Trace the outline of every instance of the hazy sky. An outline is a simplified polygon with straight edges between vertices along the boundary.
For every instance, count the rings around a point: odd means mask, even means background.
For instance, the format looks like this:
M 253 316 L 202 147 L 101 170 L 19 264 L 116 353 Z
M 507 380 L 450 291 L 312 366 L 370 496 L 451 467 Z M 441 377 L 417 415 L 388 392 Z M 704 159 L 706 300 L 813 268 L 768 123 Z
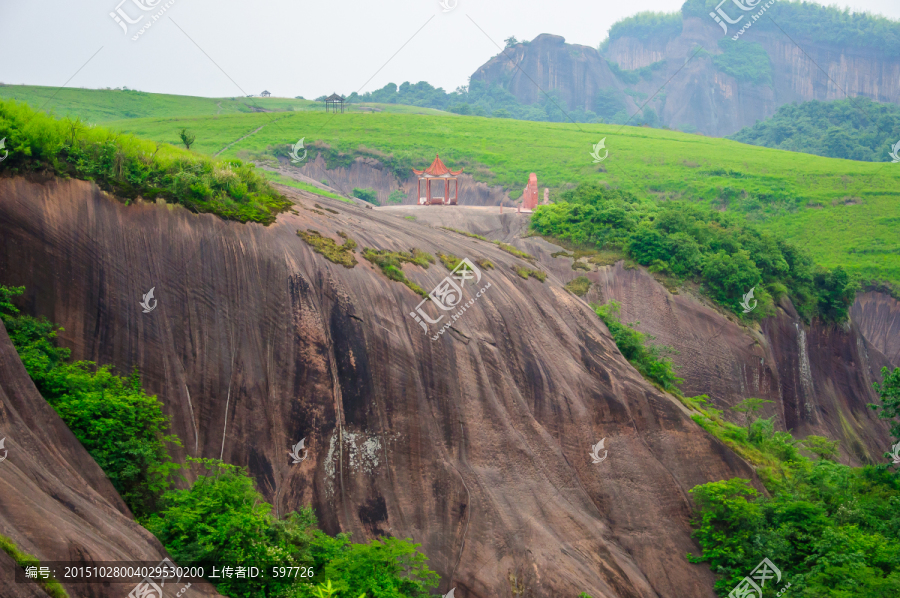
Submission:
M 502 2 L 498 0 L 443 0 L 456 7 L 444 13 L 438 0 L 390 0 L 383 2 L 356 0 L 265 0 L 256 2 L 232 0 L 124 0 L 119 9 L 130 19 L 145 15 L 138 24 L 128 26 L 127 35 L 111 16 L 121 0 L 43 0 L 36 2 L 0 0 L 0 82 L 61 86 L 69 79 L 68 87 L 127 87 L 151 92 L 228 97 L 268 90 L 277 96 L 312 98 L 333 92 L 371 91 L 391 82 L 426 80 L 449 91 L 467 83 L 467 78 L 503 45 L 503 38 L 531 39 L 542 32 L 563 35 L 568 42 L 597 47 L 615 21 L 643 10 L 678 11 L 684 0 L 579 1 L 569 0 Z M 900 0 L 843 0 L 837 4 L 900 19 Z M 172 6 L 134 42 L 131 37 L 168 2 Z M 143 12 L 135 3 L 153 7 Z

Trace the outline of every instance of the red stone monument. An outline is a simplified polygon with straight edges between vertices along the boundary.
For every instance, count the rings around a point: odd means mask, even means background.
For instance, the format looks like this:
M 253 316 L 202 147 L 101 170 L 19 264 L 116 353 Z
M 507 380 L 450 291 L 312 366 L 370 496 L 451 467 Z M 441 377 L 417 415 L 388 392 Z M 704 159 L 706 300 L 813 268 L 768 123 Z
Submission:
M 458 197 L 458 181 L 457 177 L 464 170 L 452 171 L 443 164 L 437 154 L 434 162 L 427 169 L 420 171 L 413 169 L 418 178 L 417 184 L 418 200 L 418 205 L 457 205 Z M 436 180 L 441 183 L 437 192 L 443 192 L 441 196 L 433 197 L 431 183 Z M 422 194 L 421 183 L 424 179 L 426 183 L 425 195 Z M 450 182 L 453 181 L 453 195 L 451 196 Z
M 533 211 L 538 204 L 538 198 L 537 177 L 535 173 L 530 173 L 528 184 L 524 190 L 522 202 L 521 202 L 519 211 L 525 210 L 528 211 Z

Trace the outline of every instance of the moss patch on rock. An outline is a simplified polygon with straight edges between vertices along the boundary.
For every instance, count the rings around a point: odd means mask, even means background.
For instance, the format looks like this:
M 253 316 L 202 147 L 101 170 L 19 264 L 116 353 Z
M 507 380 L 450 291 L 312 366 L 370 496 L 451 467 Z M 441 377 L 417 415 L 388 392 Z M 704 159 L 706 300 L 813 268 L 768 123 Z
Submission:
M 579 276 L 566 284 L 565 288 L 577 296 L 582 297 L 589 291 L 593 283 L 585 276 Z
M 349 238 L 345 233 L 341 232 L 337 233 L 345 240 L 343 244 L 339 244 L 331 238 L 322 236 L 317 230 L 309 229 L 306 231 L 297 230 L 297 235 L 301 237 L 315 252 L 322 254 L 325 258 L 334 263 L 342 265 L 347 268 L 352 268 L 358 263 L 354 255 L 354 250 L 357 246 L 356 242 Z
M 435 259 L 432 255 L 417 249 L 413 249 L 409 252 L 400 251 L 396 252 L 385 250 L 377 250 L 366 247 L 363 251 L 363 257 L 380 268 L 389 279 L 400 282 L 422 297 L 427 297 L 427 293 L 418 285 L 406 278 L 402 270 L 402 263 L 412 263 L 427 269 L 429 264 L 435 263 Z

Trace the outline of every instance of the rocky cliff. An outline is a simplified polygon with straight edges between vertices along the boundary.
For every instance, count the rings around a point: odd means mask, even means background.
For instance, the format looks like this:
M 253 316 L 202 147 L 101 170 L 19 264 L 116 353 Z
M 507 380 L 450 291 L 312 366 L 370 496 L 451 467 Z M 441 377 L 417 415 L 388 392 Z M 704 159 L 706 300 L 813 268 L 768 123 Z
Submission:
M 604 267 L 589 266 L 592 271 L 572 270 L 573 258 L 552 256 L 563 248 L 536 237 L 524 237 L 529 216 L 485 208 L 477 211 L 431 212 L 416 217 L 430 224 L 449 226 L 513 244 L 537 257 L 543 267 L 563 281 L 586 275 L 594 284 L 584 300 L 592 302 L 618 301 L 623 322 L 637 322 L 637 328 L 656 337 L 655 343 L 673 347 L 678 353 L 672 357 L 679 376 L 685 379 L 682 389 L 686 396 L 709 395 L 711 404 L 726 411 L 725 416 L 738 423 L 741 416 L 727 409 L 744 398 L 755 397 L 773 401 L 762 415 L 777 416 L 776 427 L 801 438 L 813 433 L 840 440 L 841 460 L 849 464 L 880 463 L 892 444 L 887 425 L 866 405 L 879 402 L 871 383 L 881 380 L 881 367 L 900 367 L 900 303 L 888 295 L 875 292 L 861 293 L 851 310 L 851 321 L 843 326 L 804 323 L 787 300 L 778 305 L 777 314 L 751 329 L 709 302 L 685 289 L 675 295 L 641 268 L 625 269 L 623 262 Z M 414 211 L 397 207 L 396 213 L 408 214 Z
M 187 453 L 247 466 L 264 494 L 281 515 L 311 502 L 328 532 L 349 531 L 358 542 L 384 533 L 419 541 L 442 577 L 441 594 L 455 586 L 457 598 L 509 596 L 574 596 L 583 591 L 597 598 L 713 597 L 711 572 L 686 561 L 683 554 L 699 550 L 690 537 L 688 490 L 696 484 L 731 477 L 754 479 L 753 469 L 696 425 L 680 403 L 647 384 L 617 351 L 606 330 L 584 302 L 564 290 L 552 272 L 545 282 L 520 278 L 511 268 L 529 265 L 492 244 L 406 220 L 388 210 L 367 210 L 306 194 L 292 195 L 297 207 L 269 227 L 228 222 L 165 205 L 120 203 L 87 182 L 0 179 L 0 282 L 27 286 L 27 309 L 65 326 L 61 339 L 76 358 L 114 364 L 121 372 L 140 367 L 147 390 L 160 396 Z M 493 262 L 481 281 L 491 285 L 444 334 L 432 341 L 409 315 L 422 298 L 363 260 L 347 269 L 312 251 L 295 232 L 312 228 L 337 241 L 341 231 L 364 247 L 448 253 Z M 71 508 L 61 504 L 34 505 L 42 493 L 24 480 L 52 467 L 22 464 L 20 501 L 0 500 L 9 518 L 59 517 Z M 406 264 L 405 275 L 429 290 L 449 274 L 439 263 L 426 269 Z M 292 466 L 288 448 L 305 436 L 310 452 L 306 462 Z M 589 447 L 604 438 L 609 455 L 601 464 L 592 464 Z M 159 307 L 144 314 L 138 302 L 154 286 Z M 47 428 L 46 443 L 73 442 L 64 430 Z M 417 212 L 450 214 L 468 209 L 432 207 Z
M 736 41 L 725 35 L 726 43 L 733 43 L 738 56 L 752 51 L 750 44 L 760 44 L 763 53 L 753 53 L 753 70 L 761 75 L 757 81 L 718 65 L 716 58 L 725 51 L 719 43 L 724 33 L 712 18 L 684 17 L 681 34 L 671 37 L 617 37 L 605 47 L 602 54 L 592 47 L 566 44 L 560 36 L 541 34 L 529 43 L 521 43 L 489 60 L 472 75 L 472 79 L 505 86 L 522 103 L 538 102 L 540 90 L 557 90 L 570 111 L 579 108 L 598 111 L 598 92 L 603 91 L 620 102 L 629 117 L 645 106 L 654 110 L 663 126 L 713 136 L 727 136 L 770 116 L 783 104 L 816 100 L 830 100 L 862 96 L 881 102 L 900 103 L 900 60 L 875 48 L 848 47 L 837 43 L 800 36 L 789 37 L 775 27 L 750 29 Z M 606 61 L 631 73 L 614 74 Z
M 5 329 L 0 322 L 0 437 L 5 439 L 0 464 L 0 534 L 11 539 L 21 551 L 35 556 L 45 565 L 65 561 L 71 565 L 109 561 L 143 562 L 148 565 L 156 565 L 168 556 L 157 540 L 133 520 L 126 506 L 102 471 L 34 386 L 9 339 Z M 0 598 L 46 598 L 47 594 L 36 584 L 15 581 L 16 564 L 6 552 L 0 550 Z M 73 584 L 63 580 L 63 567 L 53 567 L 71 598 L 123 598 L 133 589 L 133 584 Z M 193 583 L 188 596 L 218 596 L 209 585 Z M 169 583 L 162 586 L 166 598 L 173 598 L 185 585 Z

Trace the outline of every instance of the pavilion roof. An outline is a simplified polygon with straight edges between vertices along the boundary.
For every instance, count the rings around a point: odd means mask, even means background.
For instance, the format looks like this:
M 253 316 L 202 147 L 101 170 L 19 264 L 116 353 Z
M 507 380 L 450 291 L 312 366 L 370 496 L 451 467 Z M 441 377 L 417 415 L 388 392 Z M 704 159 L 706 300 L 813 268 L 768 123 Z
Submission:
M 326 101 L 342 101 L 345 99 L 342 97 L 335 93 L 332 94 L 332 95 L 326 98 Z
M 454 176 L 462 173 L 463 169 L 456 171 L 450 170 L 440 159 L 437 153 L 434 162 L 426 169 L 422 171 L 413 169 L 413 172 L 417 175 L 425 175 L 437 177 L 449 174 Z

